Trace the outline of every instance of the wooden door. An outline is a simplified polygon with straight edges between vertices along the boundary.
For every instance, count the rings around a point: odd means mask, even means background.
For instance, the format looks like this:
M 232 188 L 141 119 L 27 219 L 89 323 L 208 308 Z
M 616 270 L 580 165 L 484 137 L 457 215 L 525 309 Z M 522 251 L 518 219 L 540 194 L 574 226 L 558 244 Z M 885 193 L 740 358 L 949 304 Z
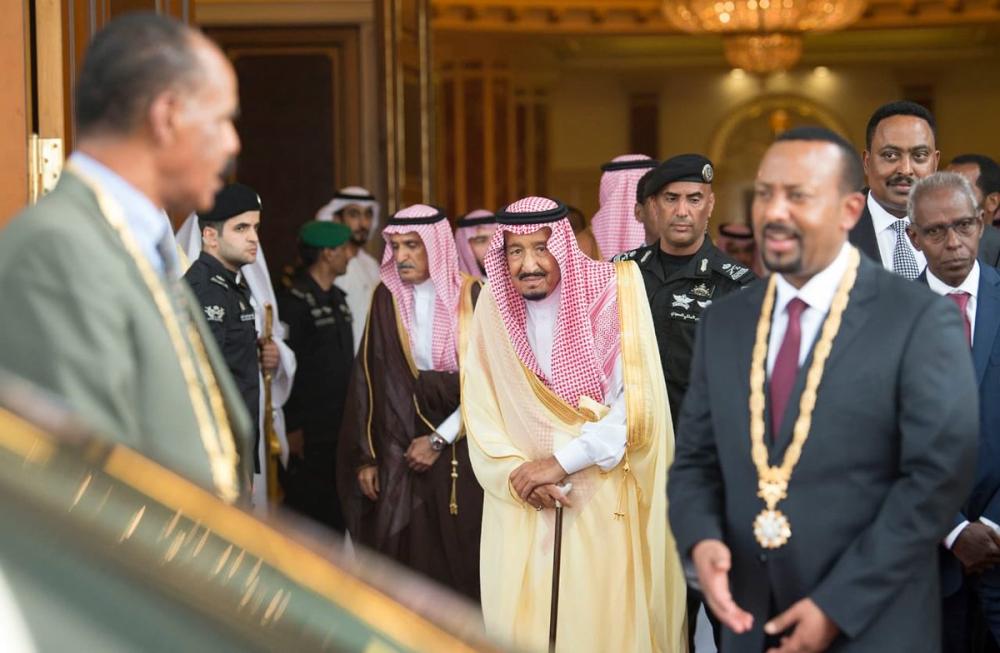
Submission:
M 261 238 L 273 279 L 277 282 L 283 269 L 297 260 L 297 230 L 331 199 L 339 187 L 358 184 L 362 176 L 361 92 L 358 27 L 277 27 L 269 28 L 211 28 L 206 33 L 220 45 L 233 63 L 239 81 L 240 115 L 237 126 L 242 146 L 236 165 L 236 179 L 256 189 L 263 204 Z
M 387 208 L 390 215 L 403 205 L 434 202 L 433 173 L 434 149 L 431 137 L 434 109 L 431 81 L 430 37 L 428 18 L 428 0 L 378 0 L 378 11 L 380 64 L 383 82 L 380 92 L 381 105 L 385 108 L 384 130 L 382 136 L 385 146 L 387 170 Z

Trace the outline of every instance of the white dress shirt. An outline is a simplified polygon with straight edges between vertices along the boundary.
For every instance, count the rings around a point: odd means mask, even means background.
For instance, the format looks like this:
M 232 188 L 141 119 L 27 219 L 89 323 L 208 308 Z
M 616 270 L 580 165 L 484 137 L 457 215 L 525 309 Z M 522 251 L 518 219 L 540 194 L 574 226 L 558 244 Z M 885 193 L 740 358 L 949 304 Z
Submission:
M 776 295 L 768 347 L 767 366 L 768 376 L 773 370 L 774 364 L 786 332 L 788 324 L 787 305 L 794 298 L 798 297 L 807 305 L 800 316 L 801 339 L 799 349 L 799 367 L 804 363 L 817 337 L 826 315 L 829 311 L 838 286 L 846 270 L 851 246 L 845 242 L 836 258 L 823 270 L 812 277 L 800 288 L 796 288 L 779 274 L 776 281 Z
M 595 464 L 605 471 L 609 471 L 617 465 L 624 455 L 627 437 L 626 414 L 621 354 L 619 354 L 614 365 L 605 401 L 610 407 L 608 414 L 599 421 L 584 423 L 579 435 L 554 452 L 554 457 L 567 474 L 572 474 Z M 551 381 L 552 367 L 552 352 L 555 334 L 555 328 L 561 297 L 561 284 L 547 297 L 541 300 L 526 302 L 527 313 L 526 326 L 528 342 L 545 377 Z
M 886 211 L 875 199 L 870 191 L 867 198 L 867 206 L 871 215 L 883 267 L 889 271 L 893 271 L 893 254 L 897 239 L 897 234 L 891 225 L 898 219 Z M 924 254 L 914 249 L 909 239 L 905 238 L 906 245 L 910 248 L 914 255 L 917 264 L 918 270 L 922 271 L 926 266 L 926 260 Z M 908 225 L 910 219 L 904 218 Z
M 942 296 L 955 293 L 964 292 L 970 296 L 966 307 L 966 316 L 970 323 L 972 342 L 974 342 L 975 333 L 977 298 L 980 275 L 980 266 L 976 260 L 971 270 L 964 281 L 957 287 L 952 287 L 935 276 L 928 267 L 926 271 L 927 283 L 932 291 Z
M 977 298 L 980 274 L 980 267 L 978 261 L 975 261 L 972 269 L 963 282 L 957 287 L 950 286 L 935 276 L 928 267 L 926 272 L 928 285 L 932 291 L 942 296 L 958 292 L 964 292 L 970 295 L 965 311 L 971 327 L 971 334 L 973 342 L 975 337 L 975 325 Z M 946 536 L 944 543 L 947 548 L 951 549 L 961 532 L 970 524 L 965 520 L 958 525 Z M 988 519 L 980 517 L 979 521 L 996 531 L 1000 532 L 1000 526 Z
M 172 227 L 165 212 L 159 208 L 144 194 L 111 169 L 84 153 L 77 151 L 70 156 L 69 163 L 78 168 L 81 172 L 97 181 L 103 190 L 109 194 L 122 208 L 127 226 L 142 253 L 158 273 L 164 275 L 168 269 L 172 271 L 179 267 Z
M 413 285 L 414 316 L 413 325 L 413 358 L 418 370 L 433 370 L 434 309 L 435 305 L 436 291 L 432 280 L 428 279 L 421 283 Z M 436 428 L 437 433 L 449 443 L 454 442 L 461 428 L 461 416 L 459 407 Z

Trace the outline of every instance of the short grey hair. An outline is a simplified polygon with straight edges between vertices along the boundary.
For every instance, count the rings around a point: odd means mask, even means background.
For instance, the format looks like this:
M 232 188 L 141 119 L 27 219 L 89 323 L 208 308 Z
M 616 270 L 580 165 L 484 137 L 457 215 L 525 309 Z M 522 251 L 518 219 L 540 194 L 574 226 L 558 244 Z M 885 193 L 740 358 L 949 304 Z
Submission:
M 955 191 L 964 197 L 969 204 L 973 215 L 978 215 L 978 203 L 971 185 L 965 176 L 954 172 L 942 171 L 937 172 L 917 181 L 909 193 L 907 208 L 907 215 L 912 223 L 915 218 L 915 208 L 926 195 L 943 189 Z

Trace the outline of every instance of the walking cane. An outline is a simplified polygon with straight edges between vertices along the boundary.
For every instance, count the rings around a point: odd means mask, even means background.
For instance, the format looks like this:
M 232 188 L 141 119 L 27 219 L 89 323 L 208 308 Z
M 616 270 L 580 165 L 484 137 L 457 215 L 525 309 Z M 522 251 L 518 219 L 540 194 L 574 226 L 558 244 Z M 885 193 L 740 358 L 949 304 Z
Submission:
M 554 653 L 556 648 L 556 640 L 558 613 L 561 554 L 563 515 L 563 508 L 560 502 L 556 500 L 556 507 L 553 564 L 549 636 L 549 653 Z M 572 489 L 571 482 L 557 487 L 565 497 Z

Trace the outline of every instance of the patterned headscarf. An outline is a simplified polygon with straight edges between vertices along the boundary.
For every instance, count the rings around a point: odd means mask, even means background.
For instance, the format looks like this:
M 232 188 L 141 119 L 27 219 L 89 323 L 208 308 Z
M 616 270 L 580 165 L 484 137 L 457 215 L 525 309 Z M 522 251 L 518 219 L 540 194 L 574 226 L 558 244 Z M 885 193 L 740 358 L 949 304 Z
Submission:
M 591 227 L 602 256 L 607 260 L 618 254 L 645 245 L 645 234 L 643 226 L 635 217 L 636 191 L 639 179 L 649 170 L 657 166 L 658 162 L 645 155 L 630 154 L 617 157 L 602 166 L 603 173 L 600 180 L 599 201 L 600 207 L 592 219 Z
M 380 207 L 375 197 L 367 190 L 358 186 L 349 186 L 339 190 L 332 200 L 317 211 L 315 219 L 321 221 L 333 221 L 336 213 L 349 205 L 355 204 L 365 208 L 372 208 L 373 218 L 368 238 L 371 238 L 376 232 L 378 228 L 380 212 Z
M 475 255 L 469 242 L 471 238 L 481 235 L 492 235 L 497 229 L 495 214 L 484 209 L 477 209 L 467 214 L 457 222 L 455 234 L 455 241 L 459 259 L 459 265 L 462 272 L 477 278 L 482 278 L 483 274 L 476 259 Z
M 485 262 L 490 287 L 514 349 L 523 364 L 532 371 L 551 389 L 573 407 L 577 407 L 581 396 L 586 395 L 599 402 L 603 402 L 615 361 L 620 349 L 620 332 L 614 264 L 590 260 L 578 247 L 564 205 L 548 198 L 527 197 L 508 206 L 497 214 L 499 226 L 491 241 Z M 561 274 L 561 298 L 556 321 L 552 354 L 552 378 L 546 378 L 541 370 L 528 341 L 526 329 L 526 301 L 513 286 L 504 248 L 504 233 L 521 235 L 533 233 L 544 227 L 552 230 L 546 246 L 559 265 Z
M 398 211 L 388 222 L 382 233 L 386 243 L 381 265 L 380 278 L 395 298 L 403 325 L 410 337 L 411 351 L 415 348 L 413 328 L 414 322 L 414 293 L 412 285 L 402 281 L 395 263 L 389 235 L 417 232 L 426 248 L 430 277 L 435 289 L 434 325 L 432 355 L 434 369 L 438 371 L 457 371 L 457 324 L 462 281 L 458 266 L 458 258 L 450 226 L 446 216 L 436 208 L 419 203 Z

